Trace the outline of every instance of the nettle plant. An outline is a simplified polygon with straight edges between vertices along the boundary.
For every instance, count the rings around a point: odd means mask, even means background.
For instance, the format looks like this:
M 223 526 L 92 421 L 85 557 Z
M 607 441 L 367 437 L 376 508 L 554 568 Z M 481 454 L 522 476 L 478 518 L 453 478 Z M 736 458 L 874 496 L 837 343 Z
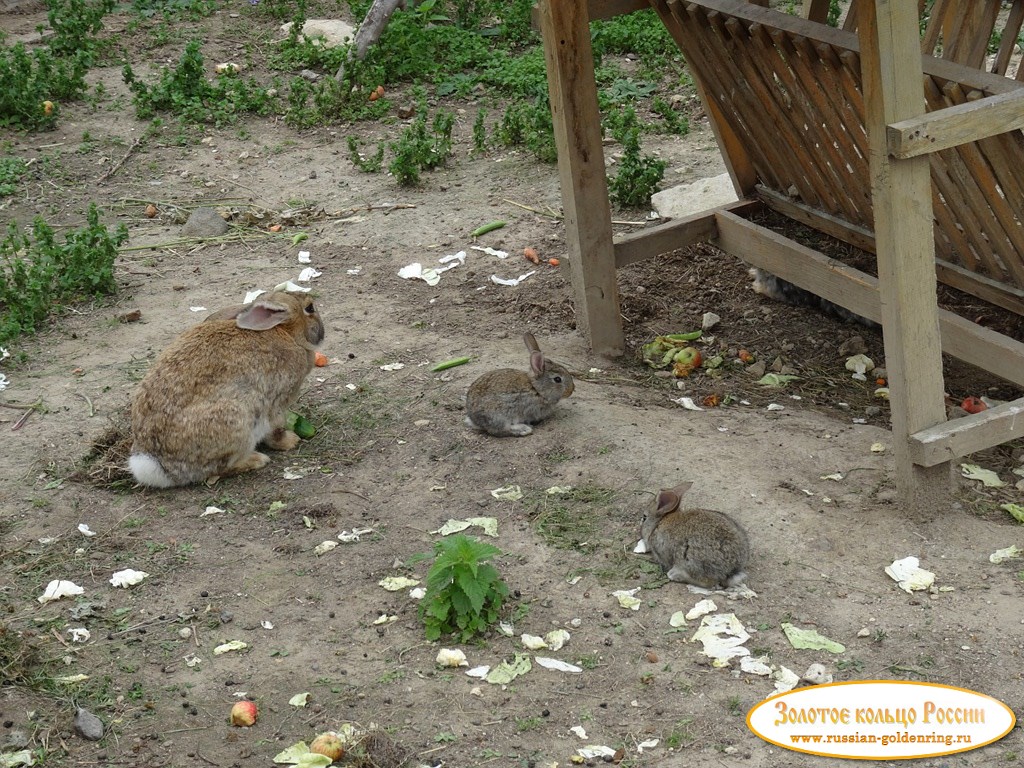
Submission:
M 427 575 L 425 596 L 419 605 L 419 615 L 425 626 L 427 639 L 433 641 L 450 634 L 462 642 L 484 633 L 498 621 L 503 601 L 508 597 L 508 588 L 495 567 L 486 561 L 501 554 L 500 550 L 492 545 L 463 535 L 453 535 L 436 543 L 434 550 L 434 561 Z M 419 560 L 430 556 L 424 554 L 413 559 Z

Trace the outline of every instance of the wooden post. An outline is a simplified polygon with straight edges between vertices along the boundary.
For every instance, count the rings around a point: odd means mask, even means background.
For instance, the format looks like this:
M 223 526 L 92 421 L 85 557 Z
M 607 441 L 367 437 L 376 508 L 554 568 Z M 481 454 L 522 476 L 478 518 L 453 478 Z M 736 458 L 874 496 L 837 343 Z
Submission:
M 624 352 L 624 338 L 620 313 L 611 218 L 590 34 L 587 0 L 540 0 L 537 8 L 545 54 L 550 101 L 558 159 L 569 266 L 574 293 L 577 326 L 597 354 L 617 356 Z
M 926 110 L 918 32 L 917 3 L 900 0 L 869 0 L 859 3 L 858 23 L 869 157 L 886 366 L 889 376 L 893 445 L 899 501 L 921 511 L 938 508 L 951 491 L 949 462 L 927 468 L 913 465 L 909 435 L 945 421 L 944 393 L 937 302 L 930 164 L 927 157 L 897 160 L 889 156 L 886 125 L 920 115 Z

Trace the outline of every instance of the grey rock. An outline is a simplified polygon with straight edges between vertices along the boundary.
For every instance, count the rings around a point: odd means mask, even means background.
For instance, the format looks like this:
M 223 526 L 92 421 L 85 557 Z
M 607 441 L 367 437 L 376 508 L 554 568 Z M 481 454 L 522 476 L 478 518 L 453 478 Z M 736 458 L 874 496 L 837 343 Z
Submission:
M 842 342 L 838 351 L 840 356 L 847 357 L 854 356 L 860 354 L 866 354 L 867 350 L 867 346 L 863 338 L 858 335 L 849 338 Z
M 104 732 L 104 724 L 97 716 L 82 708 L 78 708 L 74 720 L 74 730 L 83 738 L 92 741 L 97 741 L 103 738 Z
M 182 228 L 182 235 L 186 237 L 214 237 L 222 235 L 228 232 L 230 226 L 214 208 L 195 208 Z
M 29 736 L 26 732 L 19 730 L 12 730 L 7 735 L 3 743 L 2 749 L 5 751 L 18 751 L 28 746 L 30 742 Z

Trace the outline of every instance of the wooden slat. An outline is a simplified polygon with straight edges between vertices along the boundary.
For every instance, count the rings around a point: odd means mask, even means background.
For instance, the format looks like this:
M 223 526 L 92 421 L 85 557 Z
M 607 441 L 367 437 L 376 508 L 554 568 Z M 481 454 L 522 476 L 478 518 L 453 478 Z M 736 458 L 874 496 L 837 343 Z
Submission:
M 589 339 L 591 348 L 599 354 L 618 356 L 624 352 L 624 339 L 620 312 L 610 209 L 594 72 L 589 23 L 586 7 L 580 3 L 557 0 L 541 0 L 538 6 L 548 77 L 549 100 L 553 119 L 566 234 L 566 243 L 575 300 L 574 305 L 578 330 Z
M 824 24 L 826 23 L 830 4 L 829 0 L 804 0 L 803 7 L 803 17 L 814 22 Z
M 591 21 L 599 19 L 604 19 L 645 9 L 650 7 L 648 0 L 587 0 L 589 17 Z
M 715 215 L 718 211 L 729 211 L 741 215 L 747 215 L 761 205 L 757 201 L 741 200 L 685 217 L 676 219 L 635 232 L 617 237 L 615 241 L 615 261 L 618 268 L 698 243 L 710 241 L 717 236 L 717 229 Z
M 1002 31 L 1000 46 L 992 66 L 992 73 L 1006 76 L 1009 64 L 1015 50 L 1018 36 L 1024 21 L 1024 0 L 1014 0 Z
M 881 304 L 878 291 L 879 281 L 874 277 L 821 254 L 772 231 L 725 211 L 716 213 L 718 237 L 713 243 L 726 252 L 752 265 L 769 271 L 790 282 L 871 320 L 882 322 Z M 950 311 L 939 309 L 937 313 L 943 351 L 1018 386 L 1024 387 L 1024 344 L 972 322 Z M 892 370 L 887 354 L 886 360 L 891 376 Z
M 1017 90 L 990 96 L 977 100 L 955 105 L 890 125 L 887 130 L 890 153 L 901 160 L 957 146 L 1014 130 L 1024 128 L 1024 86 Z
M 874 235 L 872 231 L 809 207 L 785 197 L 766 187 L 758 186 L 757 191 L 759 196 L 768 207 L 792 219 L 867 252 L 874 253 L 875 249 Z M 940 282 L 995 305 L 1024 316 L 1024 290 L 990 278 L 956 264 L 936 258 L 936 274 Z M 951 231 L 960 231 L 953 227 Z
M 976 414 L 971 414 L 919 432 L 911 436 L 911 455 L 915 463 L 924 466 L 931 466 L 956 459 L 1007 441 L 1024 437 L 1024 398 L 994 406 Z

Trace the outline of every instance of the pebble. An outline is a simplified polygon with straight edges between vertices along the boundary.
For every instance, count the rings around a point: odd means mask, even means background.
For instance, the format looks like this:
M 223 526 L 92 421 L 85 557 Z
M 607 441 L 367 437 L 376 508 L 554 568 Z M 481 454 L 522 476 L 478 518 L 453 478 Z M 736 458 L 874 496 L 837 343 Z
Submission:
M 215 209 L 207 207 L 194 209 L 180 231 L 184 237 L 215 237 L 228 233 L 229 225 Z
M 74 730 L 83 738 L 92 741 L 98 741 L 104 736 L 104 726 L 102 721 L 96 716 L 90 712 L 82 708 L 78 708 L 73 722 Z

